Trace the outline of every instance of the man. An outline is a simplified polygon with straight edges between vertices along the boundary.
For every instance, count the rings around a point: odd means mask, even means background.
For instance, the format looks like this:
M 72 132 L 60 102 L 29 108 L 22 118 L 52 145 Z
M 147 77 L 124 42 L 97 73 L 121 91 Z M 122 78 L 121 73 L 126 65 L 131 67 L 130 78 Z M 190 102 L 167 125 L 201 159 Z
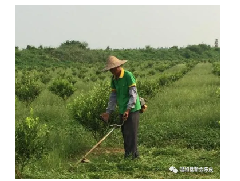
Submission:
M 132 156 L 132 159 L 138 158 L 139 154 L 137 148 L 137 134 L 139 122 L 139 111 L 141 108 L 139 97 L 137 93 L 136 82 L 135 78 L 132 73 L 123 69 L 121 65 L 127 62 L 127 60 L 120 60 L 113 56 L 109 56 L 106 66 L 102 71 L 110 71 L 113 75 L 111 82 L 112 93 L 110 95 L 108 106 L 105 113 L 101 114 L 102 118 L 107 122 L 109 118 L 109 114 L 114 111 L 117 103 L 119 107 L 120 117 L 120 122 L 125 122 L 121 128 L 122 133 L 124 142 L 125 158 Z

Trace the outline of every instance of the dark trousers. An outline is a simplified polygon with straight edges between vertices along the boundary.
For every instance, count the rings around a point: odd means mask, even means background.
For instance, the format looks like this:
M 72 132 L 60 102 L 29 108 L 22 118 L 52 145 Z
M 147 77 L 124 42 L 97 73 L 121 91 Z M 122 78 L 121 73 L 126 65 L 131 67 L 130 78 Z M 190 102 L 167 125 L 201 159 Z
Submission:
M 127 120 L 126 120 L 121 128 L 122 133 L 124 142 L 125 156 L 126 157 L 132 155 L 132 158 L 135 158 L 139 156 L 139 154 L 137 148 L 137 136 L 139 124 L 139 111 L 135 111 L 137 112 L 130 112 Z M 120 121 L 122 124 L 123 118 L 122 120 L 123 114 L 120 114 Z

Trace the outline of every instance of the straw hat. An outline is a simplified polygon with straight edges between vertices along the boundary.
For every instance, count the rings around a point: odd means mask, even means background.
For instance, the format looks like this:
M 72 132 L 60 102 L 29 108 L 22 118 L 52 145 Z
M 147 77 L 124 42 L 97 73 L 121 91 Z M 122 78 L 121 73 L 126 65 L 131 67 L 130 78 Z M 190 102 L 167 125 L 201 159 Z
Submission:
M 107 60 L 107 62 L 105 68 L 101 71 L 107 71 L 111 69 L 119 66 L 127 62 L 127 60 L 120 60 L 114 56 L 109 56 Z

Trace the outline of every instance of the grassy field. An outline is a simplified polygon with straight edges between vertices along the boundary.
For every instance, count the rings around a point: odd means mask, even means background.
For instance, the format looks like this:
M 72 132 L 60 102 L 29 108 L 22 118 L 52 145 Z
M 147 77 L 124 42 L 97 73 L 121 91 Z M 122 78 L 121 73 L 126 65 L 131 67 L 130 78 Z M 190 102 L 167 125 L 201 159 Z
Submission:
M 120 130 L 116 130 L 92 153 L 87 158 L 92 162 L 85 164 L 81 163 L 76 167 L 71 169 L 70 165 L 74 165 L 96 142 L 92 137 L 90 133 L 86 131 L 76 122 L 71 119 L 67 111 L 65 106 L 74 99 L 81 90 L 85 84 L 77 81 L 76 85 L 79 89 L 66 102 L 46 89 L 40 95 L 30 106 L 34 109 L 35 115 L 52 127 L 52 131 L 49 143 L 52 147 L 51 151 L 41 159 L 30 162 L 25 168 L 22 174 L 24 178 L 40 178 L 44 179 L 73 178 L 98 178 L 102 179 L 145 178 L 153 179 L 172 178 L 193 178 L 216 179 L 220 178 L 220 98 L 215 94 L 220 85 L 220 78 L 212 73 L 212 65 L 209 63 L 198 63 L 195 67 L 182 78 L 175 82 L 167 86 L 160 87 L 156 95 L 147 101 L 148 109 L 140 118 L 139 137 L 139 146 L 140 158 L 136 160 L 127 160 L 123 159 L 123 142 Z M 213 173 L 187 172 L 180 172 L 181 167 L 213 167 Z M 27 107 L 21 102 L 16 103 L 16 119 L 24 119 L 29 111 L 29 107 Z M 169 73 L 181 70 L 186 65 L 182 64 L 178 64 L 164 71 Z M 173 165 L 179 172 L 174 174 L 168 169 Z M 91 84 L 84 87 L 85 91 L 91 89 Z M 151 76 L 155 79 L 161 73 L 157 73 Z M 139 66 L 135 71 L 140 71 Z

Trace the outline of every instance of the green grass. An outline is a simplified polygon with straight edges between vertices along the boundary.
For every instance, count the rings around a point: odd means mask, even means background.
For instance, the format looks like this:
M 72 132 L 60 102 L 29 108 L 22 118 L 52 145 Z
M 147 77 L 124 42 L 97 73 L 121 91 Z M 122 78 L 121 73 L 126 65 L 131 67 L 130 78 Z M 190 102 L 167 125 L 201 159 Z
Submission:
M 123 147 L 120 129 L 116 130 L 102 143 L 100 148 L 98 148 L 87 157 L 92 162 L 87 164 L 80 163 L 75 169 L 70 169 L 70 164 L 73 165 L 96 143 L 88 132 L 84 131 L 78 124 L 70 120 L 65 109 L 65 103 L 60 99 L 54 96 L 50 96 L 48 91 L 42 93 L 41 97 L 35 100 L 32 104 L 38 112 L 38 116 L 46 121 L 47 115 L 54 120 L 54 127 L 51 139 L 51 143 L 56 143 L 56 147 L 42 159 L 33 162 L 27 165 L 23 173 L 25 178 L 43 178 L 41 179 L 64 178 L 119 179 L 127 178 L 132 179 L 138 178 L 147 179 L 175 178 L 182 179 L 190 178 L 194 179 L 198 178 L 211 179 L 220 178 L 220 126 L 218 121 L 220 120 L 220 99 L 216 96 L 216 91 L 220 83 L 219 77 L 211 73 L 212 67 L 210 63 L 199 63 L 189 72 L 182 78 L 167 87 L 161 87 L 156 96 L 147 101 L 148 109 L 140 118 L 139 139 L 139 145 L 140 159 L 136 160 L 123 160 Z M 179 169 L 181 167 L 213 167 L 213 173 L 173 173 L 168 170 L 172 165 Z M 178 65 L 169 69 L 169 71 L 179 71 L 183 66 Z M 49 101 L 47 97 L 52 97 Z M 43 110 L 45 106 L 47 110 Z
M 140 146 L 139 149 L 142 155 L 138 160 L 123 159 L 123 153 L 121 152 L 114 153 L 98 152 L 94 152 L 89 158 L 91 162 L 89 163 L 80 163 L 74 168 L 70 167 L 70 164 L 74 164 L 75 162 L 56 163 L 51 169 L 46 169 L 50 166 L 45 167 L 41 167 L 41 169 L 37 169 L 33 167 L 26 172 L 27 178 L 38 178 L 47 179 L 56 178 L 60 179 L 64 178 L 81 179 L 133 179 L 137 178 L 142 179 L 161 179 L 165 178 L 169 179 L 174 178 L 190 178 L 194 179 L 199 178 L 220 178 L 219 155 L 219 151 L 211 150 L 213 151 L 199 150 L 194 150 L 169 146 L 162 148 L 148 148 Z M 169 167 L 173 165 L 179 170 L 182 167 L 213 167 L 213 173 L 183 173 L 179 172 L 176 174 L 169 171 Z M 82 157 L 79 154 L 79 159 Z
M 166 69 L 163 73 L 169 73 L 176 72 L 186 67 L 186 64 L 178 64 L 174 66 L 169 68 L 170 69 Z
M 219 146 L 219 125 L 218 121 L 220 120 L 220 100 L 215 94 L 217 88 L 219 84 L 219 78 L 211 73 L 211 64 L 199 64 L 183 78 L 169 86 L 162 88 L 158 94 L 152 99 L 155 99 L 148 104 L 149 109 L 141 119 L 149 124 L 142 124 L 142 133 L 140 134 L 141 140 L 145 140 L 148 138 L 152 138 L 155 145 L 163 145 L 156 140 L 169 140 L 169 138 L 179 138 L 184 139 L 189 146 L 202 147 L 209 149 L 214 148 Z M 153 143 L 149 143 L 145 143 L 149 146 Z M 205 142 L 208 138 L 210 142 Z M 213 136 L 216 139 L 212 139 Z M 196 142 L 195 146 L 193 142 Z

